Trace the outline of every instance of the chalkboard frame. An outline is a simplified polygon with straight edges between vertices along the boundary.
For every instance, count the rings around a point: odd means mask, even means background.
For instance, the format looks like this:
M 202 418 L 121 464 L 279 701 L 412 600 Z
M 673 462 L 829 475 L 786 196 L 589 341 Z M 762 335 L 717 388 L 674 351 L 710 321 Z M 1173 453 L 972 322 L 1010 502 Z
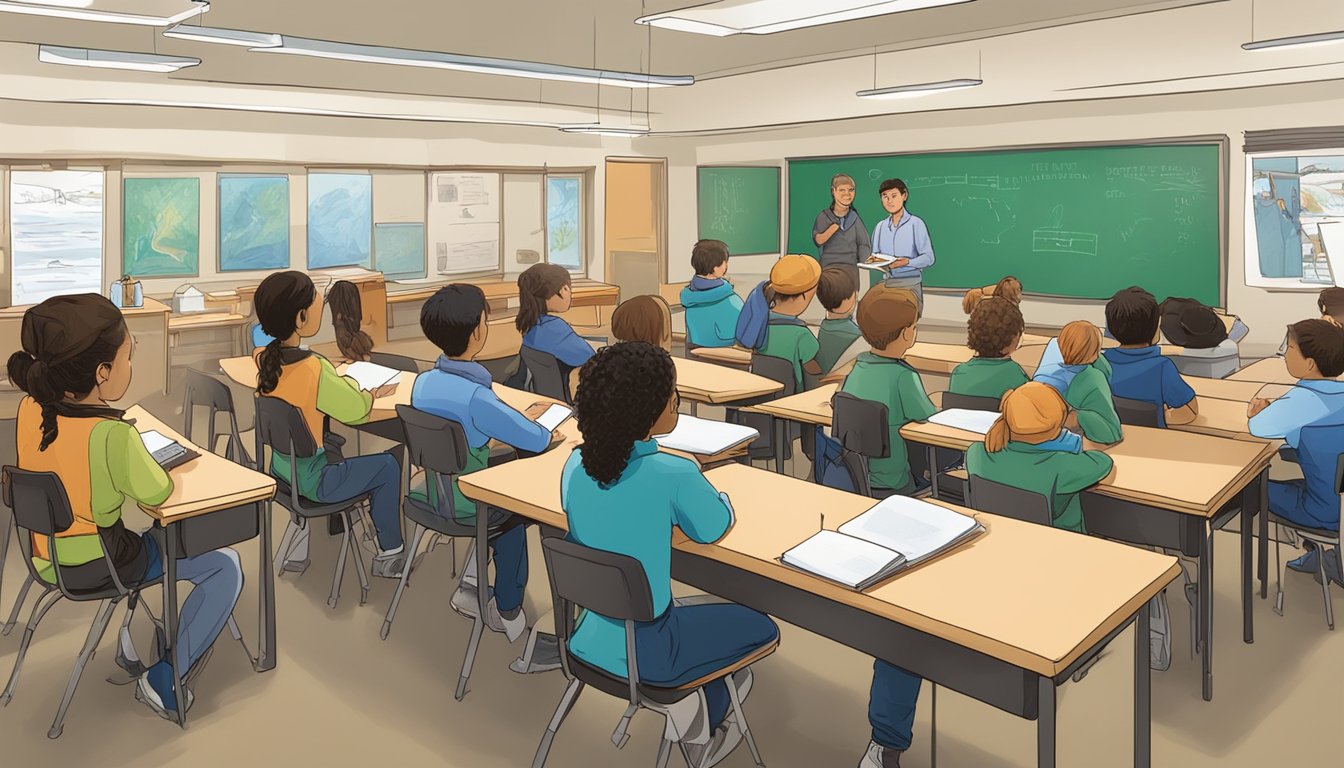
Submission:
M 776 243 L 774 251 L 744 252 L 735 252 L 731 255 L 739 256 L 781 255 L 787 241 L 787 220 L 784 209 L 785 189 L 784 165 L 765 163 L 758 164 L 742 163 L 733 163 L 731 164 L 709 164 L 696 166 L 696 188 L 697 192 L 696 207 L 696 234 L 697 240 L 701 239 L 702 225 L 699 200 L 700 174 L 702 170 L 761 169 L 771 169 L 775 171 L 775 184 L 777 192 L 775 207 L 778 217 L 778 225 L 776 229 Z
M 923 149 L 895 152 L 867 152 L 852 154 L 839 154 L 791 156 L 785 158 L 785 169 L 794 162 L 828 160 L 847 160 L 870 156 L 893 157 L 938 154 L 953 155 L 980 152 L 1013 151 L 1021 152 L 1114 147 L 1153 147 L 1177 145 L 1200 145 L 1216 147 L 1218 151 L 1218 232 L 1219 250 L 1218 273 L 1218 308 L 1225 309 L 1227 305 L 1229 214 L 1230 137 L 1226 134 L 1203 134 L 1191 136 L 1070 142 L 1043 144 L 997 145 L 951 149 Z M 1087 306 L 1104 305 L 1106 300 L 1024 291 L 1024 296 Z M 925 286 L 923 292 L 933 295 L 959 296 L 974 286 L 947 288 Z M 781 224 L 787 234 L 789 212 L 781 212 Z

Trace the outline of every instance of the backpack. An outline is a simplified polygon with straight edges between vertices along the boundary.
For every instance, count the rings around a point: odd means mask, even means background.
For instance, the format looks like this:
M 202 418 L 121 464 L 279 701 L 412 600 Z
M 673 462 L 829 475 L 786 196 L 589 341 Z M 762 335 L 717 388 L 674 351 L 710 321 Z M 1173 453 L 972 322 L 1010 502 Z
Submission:
M 1227 328 L 1214 310 L 1191 298 L 1168 297 L 1160 306 L 1160 327 L 1162 334 L 1169 343 L 1192 349 L 1208 349 L 1216 347 L 1228 338 Z
M 749 293 L 738 316 L 734 337 L 740 346 L 753 350 L 761 348 L 765 343 L 769 319 L 769 306 L 764 294 L 764 287 L 768 284 L 768 280 L 760 283 Z

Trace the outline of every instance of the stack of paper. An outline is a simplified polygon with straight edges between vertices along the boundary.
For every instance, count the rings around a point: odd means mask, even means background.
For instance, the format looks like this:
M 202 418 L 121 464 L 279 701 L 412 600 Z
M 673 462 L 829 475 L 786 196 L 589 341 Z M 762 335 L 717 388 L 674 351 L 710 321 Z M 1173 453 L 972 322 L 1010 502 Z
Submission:
M 673 432 L 655 437 L 656 442 L 662 447 L 705 456 L 715 455 L 759 438 L 759 432 L 751 427 L 689 416 L 681 415 Z
M 351 364 L 346 368 L 344 375 L 354 379 L 359 385 L 362 390 L 372 391 L 399 378 L 401 372 L 392 368 L 368 362 L 359 361 Z
M 572 410 L 564 405 L 557 404 L 553 404 L 535 421 L 549 431 L 553 431 L 562 423 L 572 415 Z
M 928 418 L 929 422 L 977 433 L 983 435 L 987 434 L 994 423 L 1000 416 L 999 412 L 953 408 L 941 411 Z

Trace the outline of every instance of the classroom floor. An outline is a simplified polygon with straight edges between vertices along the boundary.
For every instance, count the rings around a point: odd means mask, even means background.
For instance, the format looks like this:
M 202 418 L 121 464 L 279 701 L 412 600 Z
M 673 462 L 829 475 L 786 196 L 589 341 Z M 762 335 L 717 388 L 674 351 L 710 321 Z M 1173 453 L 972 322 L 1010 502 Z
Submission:
M 375 578 L 368 605 L 360 606 L 354 573 L 348 573 L 337 610 L 325 606 L 337 539 L 314 533 L 311 566 L 304 575 L 278 580 L 278 668 L 257 675 L 226 635 L 199 681 L 186 734 L 133 700 L 132 690 L 103 682 L 115 669 L 111 631 L 87 670 L 58 742 L 45 737 L 93 612 L 92 606 L 63 604 L 48 614 L 31 649 L 13 702 L 0 712 L 0 763 L 5 766 L 86 764 L 96 749 L 100 766 L 382 765 L 487 767 L 528 765 L 565 684 L 560 672 L 522 677 L 507 668 L 523 647 L 486 633 L 465 701 L 454 702 L 453 691 L 471 625 L 449 610 L 451 553 L 442 545 L 423 561 L 386 642 L 377 635 L 396 582 Z M 1256 644 L 1241 643 L 1237 536 L 1229 531 L 1216 536 L 1215 599 L 1215 701 L 1200 700 L 1198 658 L 1190 659 L 1188 605 L 1178 594 L 1171 600 L 1174 664 L 1152 677 L 1153 765 L 1187 767 L 1338 763 L 1344 633 L 1326 631 L 1319 586 L 1303 574 L 1288 574 L 1286 617 L 1273 614 L 1270 601 L 1255 600 Z M 781 650 L 756 666 L 756 685 L 745 707 L 766 763 L 776 767 L 855 766 L 869 741 L 866 713 L 872 659 L 809 632 L 783 624 Z M 1061 689 L 1059 722 L 1059 766 L 1131 766 L 1133 636 L 1127 630 L 1082 682 Z M 943 766 L 997 768 L 1035 765 L 1035 725 L 944 689 L 938 697 L 938 758 Z M 624 706 L 621 701 L 587 689 L 556 738 L 548 766 L 651 765 L 662 726 L 661 718 L 645 711 L 635 717 L 625 750 L 614 749 L 609 737 Z M 249 638 L 257 626 L 255 542 L 240 546 L 247 581 L 236 615 Z M 930 766 L 930 686 L 922 689 L 913 746 L 902 765 Z M 540 550 L 533 538 L 528 613 L 549 602 Z M 13 557 L 5 571 L 2 607 L 7 612 L 24 572 Z M 0 641 L 0 674 L 9 674 L 22 627 Z M 180 401 L 172 396 L 143 404 L 176 425 Z M 721 764 L 728 767 L 753 765 L 743 747 Z M 143 529 L 148 521 L 133 511 L 127 524 Z M 277 515 L 276 541 L 285 522 Z

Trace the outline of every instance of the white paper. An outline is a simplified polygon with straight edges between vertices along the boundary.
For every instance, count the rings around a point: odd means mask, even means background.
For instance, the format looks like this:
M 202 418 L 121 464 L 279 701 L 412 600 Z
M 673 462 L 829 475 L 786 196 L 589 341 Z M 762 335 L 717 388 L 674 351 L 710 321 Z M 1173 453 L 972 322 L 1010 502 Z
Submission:
M 175 443 L 176 441 L 154 430 L 151 430 L 140 433 L 141 438 L 147 450 L 152 454 L 161 449 L 169 446 Z
M 834 531 L 823 530 L 785 553 L 782 559 L 787 564 L 833 581 L 855 588 L 883 570 L 895 559 L 896 553 L 879 545 Z
M 380 365 L 368 362 L 359 361 L 349 365 L 343 374 L 356 380 L 362 390 L 373 390 L 399 378 L 400 371 Z
M 978 524 L 974 518 L 935 504 L 902 496 L 893 496 L 881 501 L 866 512 L 841 526 L 839 532 L 868 541 L 904 555 L 908 563 L 915 563 L 943 548 L 974 530 Z
M 739 444 L 759 437 L 759 433 L 751 427 L 689 416 L 681 415 L 673 432 L 665 435 L 655 436 L 655 440 L 662 447 L 700 455 L 712 456 Z
M 953 408 L 944 410 L 936 413 L 928 419 L 929 422 L 977 433 L 983 435 L 987 434 L 994 423 L 1000 416 L 999 412 Z
M 564 405 L 557 404 L 553 404 L 535 421 L 549 431 L 553 431 L 562 423 L 572 415 L 572 410 Z
M 888 267 L 895 259 L 895 257 L 878 254 L 873 253 L 870 257 L 880 259 L 881 261 L 870 263 L 865 260 L 858 263 L 860 268 L 878 271 L 885 271 Z

